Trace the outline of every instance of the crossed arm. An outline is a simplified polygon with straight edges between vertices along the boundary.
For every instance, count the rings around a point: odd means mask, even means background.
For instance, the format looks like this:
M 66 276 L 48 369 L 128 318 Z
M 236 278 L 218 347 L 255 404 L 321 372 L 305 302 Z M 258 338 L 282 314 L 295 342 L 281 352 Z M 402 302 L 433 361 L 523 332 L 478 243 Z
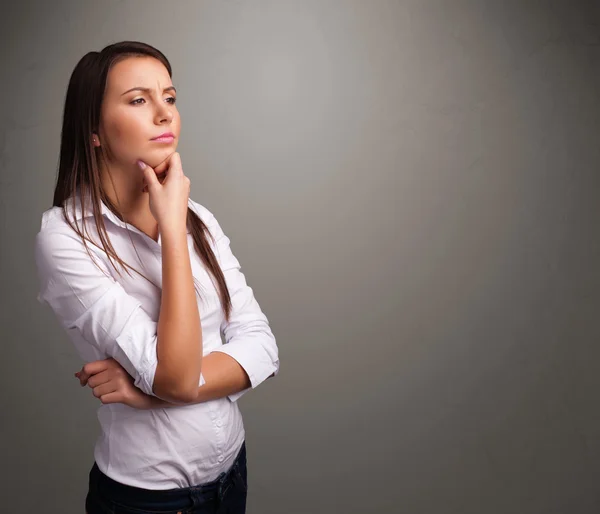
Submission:
M 245 370 L 234 358 L 224 353 L 216 351 L 203 357 L 203 375 L 205 383 L 198 388 L 197 396 L 190 402 L 173 403 L 145 393 L 133 384 L 134 380 L 116 360 L 112 359 L 91 362 L 84 365 L 81 371 L 75 374 L 82 386 L 89 385 L 94 391 L 94 395 L 106 403 L 124 403 L 134 408 L 146 409 L 163 408 L 200 403 L 232 395 L 251 387 L 251 382 Z M 104 373 L 110 368 L 116 369 L 120 373 Z M 105 399 L 108 392 L 114 400 Z M 127 376 L 128 380 L 120 380 L 122 376 Z M 268 378 L 275 376 L 274 372 Z

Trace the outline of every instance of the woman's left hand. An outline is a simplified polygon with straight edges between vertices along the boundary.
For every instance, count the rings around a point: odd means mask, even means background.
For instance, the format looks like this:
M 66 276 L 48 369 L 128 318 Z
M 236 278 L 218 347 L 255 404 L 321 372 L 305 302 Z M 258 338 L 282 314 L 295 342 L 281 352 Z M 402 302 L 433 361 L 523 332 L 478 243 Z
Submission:
M 74 374 L 80 381 L 81 386 L 85 386 L 86 384 L 92 388 L 94 396 L 100 399 L 103 404 L 118 403 L 123 403 L 131 407 L 139 409 L 149 409 L 151 406 L 151 397 L 133 385 L 135 381 L 122 366 L 113 358 L 86 363 L 79 372 Z

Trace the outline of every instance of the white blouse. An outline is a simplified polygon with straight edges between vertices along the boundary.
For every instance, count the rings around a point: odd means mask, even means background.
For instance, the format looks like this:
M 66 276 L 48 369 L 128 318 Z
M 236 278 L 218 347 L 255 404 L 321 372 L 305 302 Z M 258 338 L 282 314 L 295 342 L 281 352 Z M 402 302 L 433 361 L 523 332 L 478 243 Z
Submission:
M 97 408 L 101 431 L 95 445 L 94 456 L 100 471 L 118 482 L 137 487 L 156 490 L 189 487 L 211 481 L 230 467 L 245 438 L 242 416 L 236 401 L 249 390 L 279 371 L 278 347 L 269 325 L 230 248 L 230 242 L 211 211 L 190 199 L 188 205 L 205 223 L 215 239 L 215 245 L 208 239 L 225 277 L 232 303 L 230 322 L 225 322 L 217 290 L 195 250 L 192 235 L 188 232 L 188 244 L 193 275 L 200 286 L 199 310 L 203 337 L 203 356 L 215 351 L 228 354 L 239 362 L 250 378 L 251 388 L 219 399 L 196 404 L 139 410 L 120 403 L 102 404 Z M 79 237 L 64 219 L 61 207 L 53 207 L 43 213 L 41 227 L 35 242 L 35 255 L 40 285 L 39 302 L 49 304 L 84 362 L 113 358 L 121 364 L 135 380 L 135 386 L 153 397 L 152 387 L 157 364 L 157 330 L 162 282 L 161 237 L 157 242 L 133 226 L 122 221 L 102 203 L 102 213 L 109 238 L 117 255 L 152 281 L 152 283 L 130 270 L 131 277 L 121 268 L 122 277 L 116 273 L 101 245 L 88 196 L 85 216 L 81 212 L 79 190 L 76 196 L 76 217 L 71 216 L 72 197 L 66 203 L 69 219 L 80 225 L 84 216 L 89 236 L 100 248 L 87 241 L 88 248 L 106 275 L 94 264 Z M 205 383 L 201 375 L 199 386 Z

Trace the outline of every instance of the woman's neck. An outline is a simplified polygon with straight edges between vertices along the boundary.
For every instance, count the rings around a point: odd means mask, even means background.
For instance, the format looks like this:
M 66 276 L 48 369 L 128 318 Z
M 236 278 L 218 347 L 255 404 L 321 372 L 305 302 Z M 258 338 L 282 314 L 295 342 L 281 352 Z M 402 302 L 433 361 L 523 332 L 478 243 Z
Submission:
M 128 171 L 124 170 L 116 170 L 111 167 L 111 176 L 104 170 L 100 172 L 102 187 L 106 195 L 119 212 L 121 219 L 137 228 L 156 241 L 158 238 L 158 225 L 149 207 L 149 193 L 142 192 L 142 184 L 131 180 L 126 180 L 139 170 Z

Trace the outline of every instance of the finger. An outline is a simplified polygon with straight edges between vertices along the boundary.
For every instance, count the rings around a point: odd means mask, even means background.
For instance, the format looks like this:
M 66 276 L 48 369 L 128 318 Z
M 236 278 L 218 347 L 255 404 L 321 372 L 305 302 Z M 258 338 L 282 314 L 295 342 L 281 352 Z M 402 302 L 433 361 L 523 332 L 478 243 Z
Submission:
M 158 183 L 163 184 L 166 178 L 167 172 L 167 171 L 160 173 L 156 173 L 156 170 L 153 171 L 155 172 L 150 171 L 147 173 L 153 173 L 154 176 Z M 147 183 L 146 185 L 146 189 L 148 187 Z
M 92 388 L 93 395 L 98 398 L 104 395 L 112 393 L 118 390 L 117 384 L 113 381 L 109 381 L 109 382 L 102 384 Z
M 174 174 L 183 175 L 183 171 L 182 166 L 180 154 L 178 152 L 174 152 L 171 156 L 170 158 L 170 162 L 169 169 L 170 174 Z
M 101 372 L 108 368 L 107 360 L 99 360 L 86 363 L 82 368 L 79 378 L 83 386 L 91 376 Z
M 138 165 L 142 171 L 144 180 L 146 185 L 144 189 L 149 190 L 150 188 L 154 188 L 158 186 L 159 182 L 153 169 L 142 161 L 138 161 Z
M 122 403 L 123 399 L 122 395 L 119 391 L 115 391 L 107 394 L 102 395 L 99 399 L 103 404 L 116 403 Z
M 87 385 L 92 388 L 94 388 L 103 384 L 111 381 L 111 377 L 108 369 L 93 375 L 89 377 L 87 381 Z

